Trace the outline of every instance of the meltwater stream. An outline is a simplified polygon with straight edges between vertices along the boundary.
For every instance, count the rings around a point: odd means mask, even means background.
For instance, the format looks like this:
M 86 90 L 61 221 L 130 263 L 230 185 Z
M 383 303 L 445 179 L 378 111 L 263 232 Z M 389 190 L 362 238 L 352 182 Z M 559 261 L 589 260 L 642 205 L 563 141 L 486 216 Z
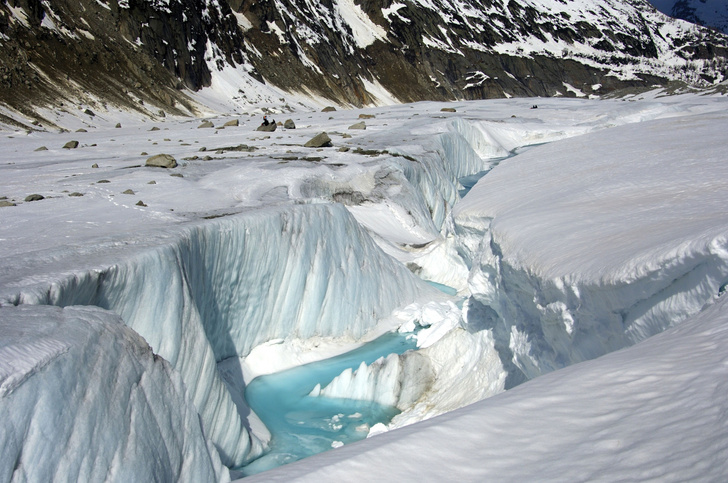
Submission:
M 308 396 L 317 384 L 324 387 L 345 370 L 358 368 L 363 361 L 367 366 L 379 358 L 393 353 L 400 354 L 416 347 L 416 339 L 410 334 L 388 333 L 373 341 L 340 356 L 296 367 L 277 373 L 255 378 L 246 388 L 245 397 L 249 405 L 265 424 L 272 434 L 269 452 L 240 470 L 245 475 L 251 475 L 322 452 L 341 445 L 364 439 L 367 435 L 370 427 L 377 423 L 387 423 L 400 411 L 394 407 L 381 405 L 375 402 L 350 399 Z

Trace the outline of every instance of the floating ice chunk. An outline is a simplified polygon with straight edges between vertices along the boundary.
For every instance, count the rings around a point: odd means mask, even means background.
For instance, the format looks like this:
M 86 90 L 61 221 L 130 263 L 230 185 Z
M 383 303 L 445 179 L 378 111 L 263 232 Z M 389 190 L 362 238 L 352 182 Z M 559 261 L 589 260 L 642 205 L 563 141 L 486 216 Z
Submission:
M 371 427 L 367 436 L 367 438 L 368 438 L 376 435 L 385 433 L 389 431 L 388 427 L 384 424 L 382 423 L 378 423 Z

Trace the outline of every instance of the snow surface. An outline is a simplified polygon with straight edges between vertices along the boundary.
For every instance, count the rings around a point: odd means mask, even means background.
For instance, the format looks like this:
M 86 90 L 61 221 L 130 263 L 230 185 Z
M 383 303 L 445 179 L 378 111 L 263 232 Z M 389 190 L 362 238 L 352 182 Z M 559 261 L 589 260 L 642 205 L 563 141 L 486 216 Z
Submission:
M 722 356 L 708 334 L 720 332 L 722 293 L 728 280 L 725 206 L 726 98 L 716 96 L 652 94 L 620 100 L 520 99 L 452 103 L 458 112 L 441 112 L 442 103 L 424 103 L 325 113 L 279 105 L 273 117 L 292 118 L 298 129 L 256 133 L 263 109 L 210 118 L 217 128 L 199 129 L 200 121 L 169 117 L 152 122 L 109 111 L 88 120 L 74 112 L 58 120 L 88 132 L 2 132 L 0 158 L 1 195 L 18 205 L 0 207 L 0 314 L 10 327 L 26 319 L 57 320 L 46 305 L 102 307 L 90 309 L 99 323 L 120 327 L 119 318 L 166 361 L 199 415 L 203 431 L 188 435 L 211 471 L 224 476 L 216 460 L 230 467 L 243 465 L 264 452 L 270 435 L 246 406 L 241 391 L 253 377 L 342 352 L 388 330 L 421 326 L 417 350 L 342 374 L 322 394 L 396 402 L 402 412 L 390 422 L 393 430 L 507 391 L 478 405 L 267 473 L 263 477 L 286 479 L 303 474 L 361 480 L 378 475 L 368 454 L 387 461 L 378 479 L 435 479 L 446 468 L 458 479 L 505 478 L 556 477 L 556 470 L 615 480 L 637 467 L 642 475 L 678 479 L 699 476 L 700 459 L 713 463 L 706 475 L 725 474 L 724 439 L 714 416 L 724 410 Z M 22 389 L 58 399 L 38 375 L 70 347 L 70 339 L 37 337 L 22 351 L 13 349 L 0 358 L 2 401 L 20 419 L 47 417 L 7 399 Z M 691 393 L 701 414 L 666 420 L 663 412 Z M 40 475 L 53 473 L 56 462 L 42 459 L 43 448 L 28 438 L 23 455 L 38 461 Z M 104 384 L 104 373 L 73 359 L 79 385 Z M 181 165 L 170 170 L 144 167 L 145 153 L 171 153 Z M 73 415 L 84 435 L 64 459 L 83 458 L 93 428 Z M 125 461 L 109 457 L 123 440 L 98 450 L 113 474 L 126 472 Z M 334 139 L 332 148 L 310 149 L 302 144 L 324 130 Z M 139 432 L 138 439 L 172 447 L 175 435 Z M 484 176 L 461 201 L 459 178 L 485 172 Z M 686 437 L 671 446 L 652 436 L 666 432 L 666 443 L 684 434 L 705 434 L 711 445 Z M 168 417 L 185 419 L 185 402 L 164 405 Z M 361 113 L 371 114 L 366 131 L 348 130 Z M 414 275 L 452 287 L 458 295 L 445 295 Z M 221 91 L 209 91 L 211 111 L 226 105 Z M 649 385 L 627 384 L 615 366 Z M 82 400 L 69 398 L 66 406 L 76 416 Z M 81 141 L 78 149 L 61 148 L 72 138 Z M 538 376 L 595 357 L 593 362 Z M 337 463 L 327 469 L 315 469 L 328 458 Z M 634 412 L 638 402 L 656 414 Z M 34 192 L 46 198 L 24 202 Z M 65 425 L 53 437 L 66 438 Z M 704 396 L 713 386 L 716 400 Z M 222 127 L 235 118 L 241 125 Z

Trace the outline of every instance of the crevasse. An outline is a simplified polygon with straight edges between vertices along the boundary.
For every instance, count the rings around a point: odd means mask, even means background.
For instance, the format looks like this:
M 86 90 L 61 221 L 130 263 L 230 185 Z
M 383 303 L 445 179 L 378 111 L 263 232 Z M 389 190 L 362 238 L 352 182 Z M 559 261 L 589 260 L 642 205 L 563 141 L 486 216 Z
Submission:
M 315 204 L 263 210 L 184 228 L 173 243 L 145 251 L 105 269 L 70 275 L 51 284 L 3 296 L 3 304 L 93 305 L 112 310 L 148 341 L 156 353 L 167 359 L 182 376 L 202 417 L 206 432 L 218 449 L 222 460 L 227 466 L 239 465 L 260 454 L 264 447 L 249 434 L 217 371 L 216 363 L 231 356 L 245 356 L 256 345 L 274 338 L 325 336 L 349 336 L 356 339 L 394 309 L 433 289 L 422 283 L 405 268 L 383 254 L 341 205 Z

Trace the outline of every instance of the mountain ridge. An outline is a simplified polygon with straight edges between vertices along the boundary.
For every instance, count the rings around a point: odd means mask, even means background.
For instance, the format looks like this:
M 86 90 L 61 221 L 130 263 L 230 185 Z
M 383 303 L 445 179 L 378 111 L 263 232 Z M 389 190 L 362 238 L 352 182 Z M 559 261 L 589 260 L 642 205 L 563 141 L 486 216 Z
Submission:
M 105 110 L 105 105 L 121 106 L 154 117 L 160 110 L 179 115 L 199 115 L 203 110 L 194 100 L 194 93 L 210 86 L 218 72 L 232 68 L 241 79 L 241 103 L 255 104 L 256 91 L 265 84 L 286 92 L 314 96 L 342 106 L 366 106 L 390 101 L 449 100 L 503 97 L 603 95 L 618 89 L 661 85 L 677 80 L 691 85 L 710 86 L 728 79 L 728 36 L 660 15 L 646 0 L 605 0 L 599 7 L 584 1 L 530 0 L 453 0 L 327 0 L 315 5 L 302 0 L 267 0 L 249 3 L 242 0 L 61 0 L 1 0 L 0 11 L 0 104 L 0 119 L 19 119 L 53 125 L 45 111 L 83 104 Z

